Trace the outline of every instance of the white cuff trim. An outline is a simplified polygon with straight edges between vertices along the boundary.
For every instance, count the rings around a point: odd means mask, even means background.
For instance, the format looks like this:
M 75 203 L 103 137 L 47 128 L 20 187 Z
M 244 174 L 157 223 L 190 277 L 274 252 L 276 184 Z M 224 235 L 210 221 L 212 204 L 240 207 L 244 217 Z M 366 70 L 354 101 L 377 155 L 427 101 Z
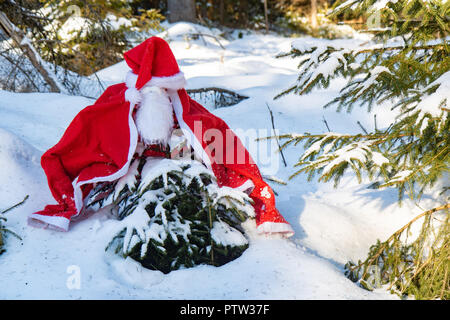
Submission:
M 263 223 L 257 227 L 257 232 L 260 234 L 267 234 L 280 233 L 284 235 L 282 236 L 289 237 L 290 237 L 295 234 L 292 228 L 289 224 L 285 223 L 269 222 L 265 222 Z
M 246 181 L 241 185 L 235 188 L 236 189 L 246 193 L 249 194 L 252 192 L 255 186 L 251 179 L 249 179 Z
M 32 214 L 27 218 L 28 225 L 35 227 L 47 228 L 56 230 L 61 231 L 68 231 L 69 227 L 70 220 L 64 217 L 60 216 L 49 216 L 37 214 Z

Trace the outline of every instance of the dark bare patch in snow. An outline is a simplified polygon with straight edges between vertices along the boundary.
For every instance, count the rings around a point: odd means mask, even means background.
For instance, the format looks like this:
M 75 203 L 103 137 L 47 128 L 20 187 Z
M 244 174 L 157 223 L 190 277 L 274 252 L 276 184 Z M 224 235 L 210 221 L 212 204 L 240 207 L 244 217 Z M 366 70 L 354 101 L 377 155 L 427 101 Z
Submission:
M 244 100 L 250 97 L 241 95 L 233 91 L 221 88 L 213 87 L 207 87 L 209 88 L 189 89 L 188 88 L 187 92 L 192 98 L 209 109 L 215 109 L 232 106 L 237 104 L 243 100 Z

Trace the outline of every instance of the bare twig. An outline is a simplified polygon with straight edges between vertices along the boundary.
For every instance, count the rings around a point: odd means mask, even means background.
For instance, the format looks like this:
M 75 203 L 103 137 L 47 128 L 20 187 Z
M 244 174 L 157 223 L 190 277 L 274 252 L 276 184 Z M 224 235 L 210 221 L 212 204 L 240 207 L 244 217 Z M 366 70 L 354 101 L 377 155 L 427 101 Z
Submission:
M 41 59 L 36 52 L 29 41 L 24 41 L 27 39 L 25 35 L 22 31 L 12 24 L 12 23 L 4 13 L 0 11 L 0 26 L 3 30 L 6 35 L 9 35 L 16 44 L 30 60 L 30 61 L 36 69 L 42 76 L 49 86 L 52 92 L 61 92 L 61 85 L 56 82 L 56 81 L 49 73 L 41 63 Z
M 27 195 L 22 201 L 3 211 L 0 213 L 4 214 L 21 205 L 29 198 L 29 195 Z
M 444 204 L 444 205 L 430 209 L 420 214 L 411 220 L 405 225 L 398 230 L 387 239 L 379 249 L 371 258 L 372 259 L 368 259 L 368 264 L 366 265 L 371 265 L 382 253 L 383 251 L 387 246 L 389 242 L 399 235 L 406 229 L 410 227 L 414 222 L 423 217 L 427 215 L 430 215 L 438 211 L 450 209 L 450 203 L 449 203 Z M 367 269 L 363 274 L 361 278 L 364 278 L 367 272 Z M 366 262 L 362 262 L 358 267 L 359 267 Z
M 225 88 L 211 87 L 205 87 L 207 88 L 189 89 L 186 90 L 188 94 L 202 93 L 204 92 L 213 91 L 230 94 L 231 95 L 235 97 L 243 99 L 247 99 L 248 97 L 239 94 L 230 90 L 224 89 Z
M 39 91 L 39 88 L 31 78 L 26 70 L 23 69 L 20 65 L 21 60 L 14 61 L 9 57 L 6 55 L 0 54 L 4 59 L 8 60 L 9 63 L 15 68 L 19 69 L 22 73 L 30 82 L 35 88 L 35 89 Z
M 328 132 L 332 132 L 331 131 L 326 120 L 324 116 L 323 117 L 323 121 L 325 124 L 328 130 Z
M 97 74 L 97 73 L 88 60 L 82 53 L 71 46 L 68 45 L 59 40 L 51 39 L 42 39 L 38 41 L 41 42 L 50 42 L 58 44 L 58 45 L 68 49 L 83 60 L 86 64 L 91 70 L 92 74 L 96 77 L 97 81 L 104 92 L 105 88 L 106 89 Z M 87 97 L 90 98 L 92 97 Z
M 263 175 L 263 177 L 266 181 L 267 180 L 277 183 L 281 185 L 287 185 L 287 183 L 279 178 L 275 177 L 276 176 Z
M 360 121 L 357 121 L 357 123 L 366 135 L 368 135 L 368 131 L 364 128 Z
M 200 33 L 191 33 L 188 35 L 193 36 L 210 37 L 216 40 L 216 41 L 223 50 L 226 50 L 224 46 L 221 43 L 216 36 L 208 34 Z
M 275 136 L 278 147 L 282 157 L 283 162 L 285 166 L 286 168 L 287 166 L 287 164 L 284 156 L 283 151 L 281 147 L 277 136 Z M 272 127 L 275 134 L 275 129 L 274 118 L 273 113 L 268 104 L 267 102 L 266 105 L 269 111 L 271 118 Z
M 266 35 L 269 31 L 269 24 L 268 13 L 268 9 L 267 0 L 264 0 L 264 6 L 265 22 L 265 29 Z

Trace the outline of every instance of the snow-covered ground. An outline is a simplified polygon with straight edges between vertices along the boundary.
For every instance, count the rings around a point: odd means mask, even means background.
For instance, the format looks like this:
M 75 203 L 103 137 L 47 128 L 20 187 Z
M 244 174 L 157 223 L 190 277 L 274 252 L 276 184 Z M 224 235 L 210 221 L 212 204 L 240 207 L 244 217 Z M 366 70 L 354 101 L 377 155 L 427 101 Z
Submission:
M 288 182 L 285 186 L 271 183 L 277 195 L 277 207 L 295 230 L 295 235 L 290 239 L 269 238 L 254 234 L 254 226 L 249 226 L 250 247 L 241 257 L 221 267 L 201 266 L 165 274 L 144 269 L 132 261 L 109 256 L 104 251 L 116 222 L 100 212 L 72 225 L 68 233 L 38 229 L 27 226 L 26 219 L 30 213 L 42 209 L 45 204 L 54 203 L 39 162 L 42 153 L 57 142 L 76 113 L 94 102 L 88 98 L 46 93 L 18 94 L 0 90 L 0 211 L 30 195 L 25 204 L 7 213 L 7 227 L 22 236 L 22 241 L 10 237 L 4 254 L 0 256 L 0 299 L 289 299 L 398 299 L 382 290 L 365 291 L 343 276 L 343 265 L 349 260 L 362 259 L 376 239 L 384 239 L 423 209 L 408 201 L 398 207 L 396 190 L 367 190 L 367 184 L 358 185 L 350 174 L 336 190 L 331 184 L 309 183 L 303 175 L 287 181 L 294 170 L 293 165 L 302 151 L 301 147 L 284 150 L 288 166 L 284 167 L 280 155 L 271 153 L 275 148 L 274 141 L 256 144 L 247 138 L 256 132 L 259 137 L 270 135 L 272 126 L 266 102 L 274 113 L 276 127 L 282 133 L 326 133 L 325 118 L 332 132 L 351 133 L 360 132 L 359 121 L 367 128 L 373 128 L 373 113 L 377 114 L 378 128 L 388 124 L 393 115 L 386 106 L 378 106 L 369 114 L 365 109 L 355 108 L 351 114 L 335 112 L 332 108 L 324 110 L 322 106 L 336 95 L 343 81 L 335 80 L 327 90 L 315 91 L 305 96 L 289 95 L 274 101 L 273 97 L 295 82 L 297 61 L 288 58 L 276 59 L 274 55 L 288 50 L 293 39 L 252 33 L 230 40 L 220 39 L 221 47 L 214 38 L 206 37 L 193 41 L 186 40 L 185 33 L 207 33 L 212 31 L 195 25 L 181 23 L 171 25 L 160 35 L 168 40 L 191 89 L 215 86 L 233 90 L 250 98 L 234 106 L 213 110 L 214 114 L 224 119 L 242 139 L 265 175 L 272 175 Z M 124 61 L 99 72 L 99 77 L 108 84 L 122 82 L 128 69 Z M 307 42 L 318 43 L 325 40 L 306 38 Z M 362 37 L 342 41 L 368 41 Z M 79 289 L 73 278 L 80 274 Z M 421 203 L 422 208 L 427 209 L 427 197 Z

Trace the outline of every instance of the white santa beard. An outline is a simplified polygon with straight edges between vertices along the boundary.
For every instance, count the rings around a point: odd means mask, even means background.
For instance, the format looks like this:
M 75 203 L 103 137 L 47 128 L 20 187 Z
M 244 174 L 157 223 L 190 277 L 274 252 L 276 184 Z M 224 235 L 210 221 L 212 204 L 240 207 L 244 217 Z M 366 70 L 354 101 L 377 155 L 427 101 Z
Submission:
M 136 126 L 143 142 L 148 145 L 153 144 L 167 144 L 173 131 L 174 120 L 173 119 L 173 108 L 171 103 L 165 90 L 155 87 L 143 88 L 143 98 L 137 111 L 136 116 Z

